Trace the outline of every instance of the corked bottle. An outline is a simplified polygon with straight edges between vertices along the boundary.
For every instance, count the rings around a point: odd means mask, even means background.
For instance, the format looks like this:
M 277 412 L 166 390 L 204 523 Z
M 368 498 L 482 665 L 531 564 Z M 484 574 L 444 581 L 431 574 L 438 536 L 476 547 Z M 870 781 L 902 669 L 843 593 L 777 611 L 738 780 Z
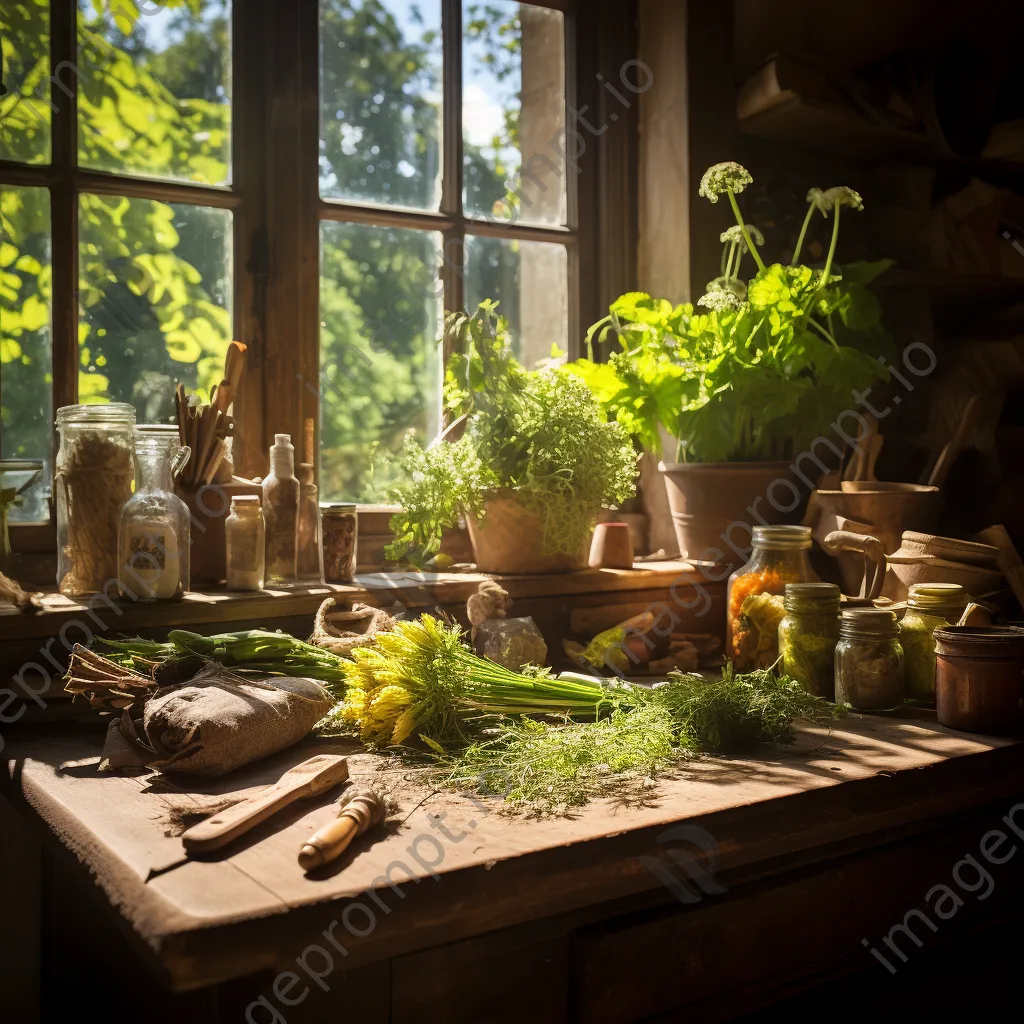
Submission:
M 298 579 L 303 580 L 312 580 L 319 581 L 321 577 L 320 531 L 320 512 L 317 486 L 314 481 L 314 465 L 303 462 L 298 469 L 298 477 L 300 484 L 300 497 L 298 547 Z
M 270 450 L 271 472 L 262 482 L 266 540 L 266 580 L 267 584 L 292 582 L 296 579 L 297 573 L 300 484 L 295 474 L 294 449 L 289 434 L 277 434 Z

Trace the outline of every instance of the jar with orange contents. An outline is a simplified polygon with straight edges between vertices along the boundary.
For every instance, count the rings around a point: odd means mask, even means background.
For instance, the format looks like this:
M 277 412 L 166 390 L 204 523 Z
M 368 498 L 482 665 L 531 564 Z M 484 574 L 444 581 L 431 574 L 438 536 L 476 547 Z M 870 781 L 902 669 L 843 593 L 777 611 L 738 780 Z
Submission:
M 782 525 L 753 527 L 753 552 L 749 561 L 731 575 L 728 582 L 726 651 L 737 672 L 745 672 L 757 668 L 771 666 L 778 658 L 778 627 L 785 615 L 784 598 L 786 584 L 819 581 L 810 564 L 811 529 L 803 526 Z

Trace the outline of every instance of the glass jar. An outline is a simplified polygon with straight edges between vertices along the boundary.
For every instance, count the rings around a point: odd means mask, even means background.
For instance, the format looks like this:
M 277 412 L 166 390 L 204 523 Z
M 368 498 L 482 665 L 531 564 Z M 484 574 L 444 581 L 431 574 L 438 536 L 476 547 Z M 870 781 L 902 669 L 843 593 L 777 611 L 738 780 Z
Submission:
M 902 704 L 905 693 L 905 671 L 903 650 L 898 638 L 898 626 L 895 614 L 887 609 L 851 609 L 843 613 L 840 623 L 840 636 L 835 652 L 835 701 L 849 703 L 856 711 L 894 711 Z
M 797 583 L 786 585 L 784 598 L 785 616 L 778 628 L 778 641 L 783 673 L 799 682 L 808 692 L 831 701 L 835 699 L 834 655 L 839 636 L 840 608 L 840 589 L 836 584 L 822 583 Z
M 67 406 L 57 410 L 56 423 L 60 436 L 55 468 L 54 486 L 56 501 L 58 559 L 57 581 L 60 592 L 71 598 L 104 591 L 118 580 L 118 531 L 121 509 L 132 494 L 135 411 L 132 406 L 120 403 Z
M 969 598 L 963 587 L 957 584 L 914 584 L 909 587 L 907 610 L 900 623 L 900 639 L 905 658 L 907 697 L 908 702 L 931 707 L 936 705 L 936 660 L 934 630 L 957 622 Z
M 230 513 L 225 521 L 226 575 L 228 589 L 236 591 L 258 591 L 263 589 L 265 577 L 265 524 L 260 497 L 255 495 L 239 495 L 232 498 Z
M 125 503 L 120 514 L 118 534 L 118 583 L 121 596 L 136 601 L 160 601 L 180 598 L 190 587 L 190 516 L 186 505 L 174 492 L 174 477 L 181 471 L 191 454 L 191 449 L 180 444 L 177 427 L 141 426 L 137 429 L 134 443 L 135 493 Z
M 294 581 L 297 575 L 299 526 L 300 484 L 295 474 L 294 448 L 289 434 L 277 434 L 270 450 L 271 473 L 262 481 L 266 544 L 266 579 L 268 583 L 286 583 Z
M 300 498 L 298 536 L 298 558 L 297 575 L 300 580 L 321 580 L 320 512 L 317 486 L 314 481 L 314 468 L 312 464 L 303 463 L 299 465 L 297 474 L 300 485 Z
M 782 596 L 788 583 L 818 581 L 810 565 L 811 529 L 802 525 L 754 526 L 752 554 L 749 561 L 729 577 L 727 595 L 727 652 L 737 672 L 749 671 L 755 668 L 771 666 L 778 658 L 778 627 L 785 614 Z
M 338 503 L 322 506 L 321 511 L 322 520 L 323 570 L 324 581 L 330 583 L 348 583 L 353 581 L 355 576 L 358 535 L 357 509 L 355 504 L 347 503 Z

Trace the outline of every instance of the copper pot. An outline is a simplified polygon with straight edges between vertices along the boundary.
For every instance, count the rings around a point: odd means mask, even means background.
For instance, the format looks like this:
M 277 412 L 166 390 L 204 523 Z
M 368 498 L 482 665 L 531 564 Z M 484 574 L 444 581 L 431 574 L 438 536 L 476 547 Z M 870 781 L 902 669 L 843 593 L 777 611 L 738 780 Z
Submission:
M 1019 728 L 1021 687 L 1024 676 L 1024 629 L 1009 627 L 951 626 L 935 629 L 936 655 L 936 709 L 939 723 L 958 730 L 991 734 L 1013 733 Z

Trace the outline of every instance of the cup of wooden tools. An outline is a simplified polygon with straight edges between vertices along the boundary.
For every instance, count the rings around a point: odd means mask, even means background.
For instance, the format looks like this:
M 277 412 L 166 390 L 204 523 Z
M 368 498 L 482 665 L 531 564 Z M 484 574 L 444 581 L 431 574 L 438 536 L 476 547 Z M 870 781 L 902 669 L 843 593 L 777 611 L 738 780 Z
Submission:
M 187 505 L 192 518 L 191 582 L 193 586 L 220 584 L 226 577 L 225 522 L 230 510 L 232 497 L 239 495 L 262 495 L 259 485 L 235 476 L 231 441 L 233 421 L 229 414 L 245 368 L 246 346 L 234 340 L 228 348 L 223 379 L 213 389 L 210 402 L 206 403 L 198 393 L 187 395 L 183 385 L 178 383 L 175 394 L 180 443 L 191 448 L 193 454 L 177 483 L 177 492 Z

